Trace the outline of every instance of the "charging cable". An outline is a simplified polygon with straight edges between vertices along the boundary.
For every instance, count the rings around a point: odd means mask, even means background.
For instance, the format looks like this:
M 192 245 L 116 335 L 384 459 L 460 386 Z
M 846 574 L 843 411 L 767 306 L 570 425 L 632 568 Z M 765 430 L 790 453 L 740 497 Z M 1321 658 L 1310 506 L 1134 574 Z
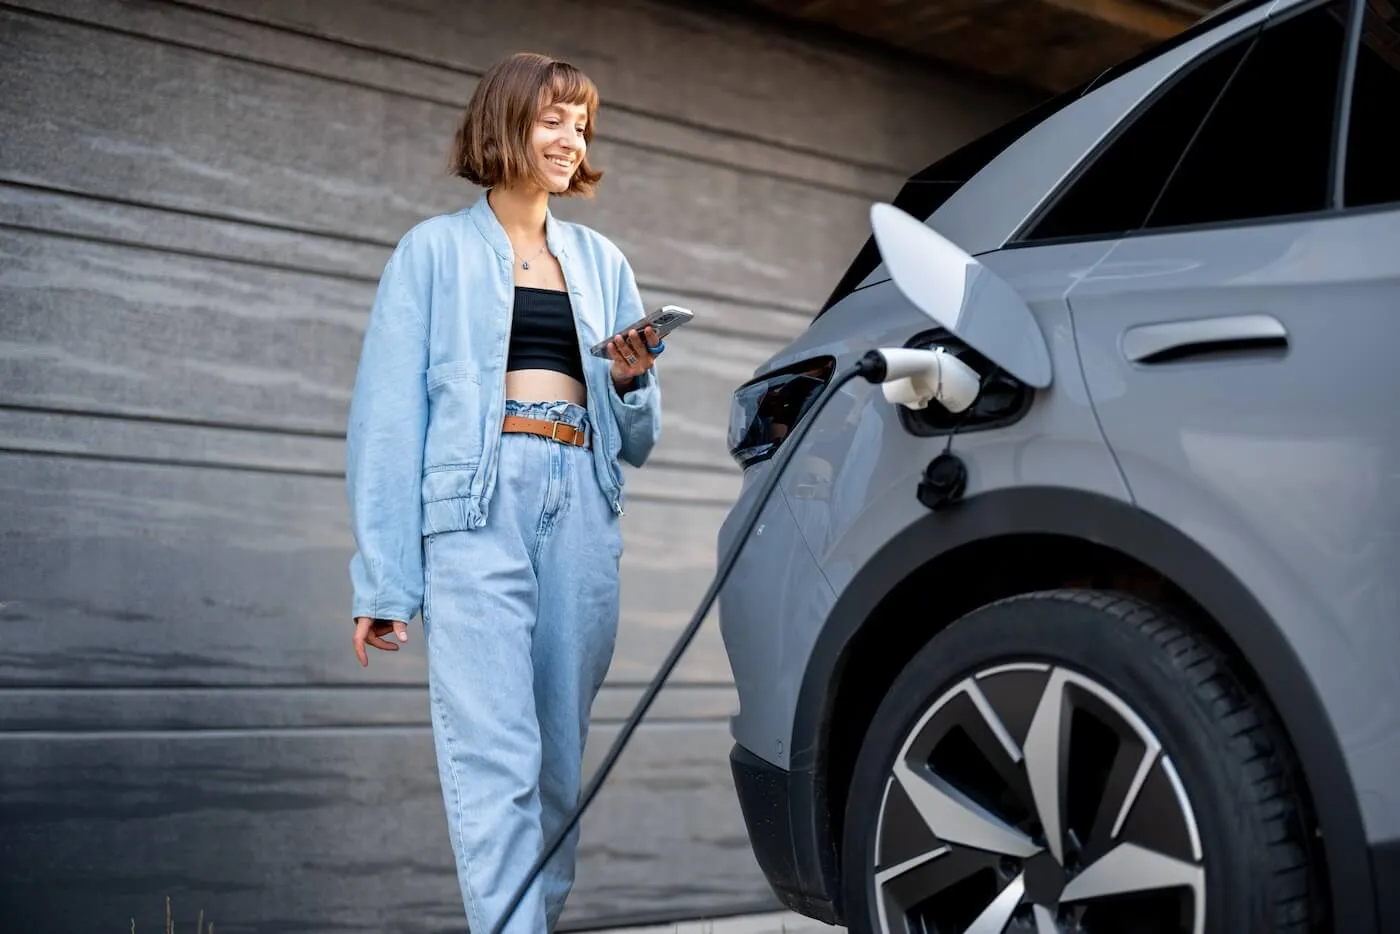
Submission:
M 555 832 L 508 903 L 506 910 L 491 930 L 491 934 L 501 934 L 528 890 L 590 805 L 670 674 L 695 636 L 727 579 L 792 456 L 830 398 L 857 375 L 872 383 L 885 384 L 905 380 L 921 390 L 911 395 L 903 391 L 889 400 L 920 409 L 933 398 L 943 404 L 942 389 L 945 383 L 957 387 L 946 401 L 956 411 L 962 411 L 975 400 L 976 391 L 967 391 L 968 374 L 980 385 L 974 370 L 941 349 L 892 348 L 869 351 L 856 362 L 833 376 L 814 404 L 779 448 L 755 498 L 755 503 L 718 566 L 714 578 L 689 622 L 609 749 L 568 820 Z M 957 379 L 950 379 L 949 367 L 957 371 Z

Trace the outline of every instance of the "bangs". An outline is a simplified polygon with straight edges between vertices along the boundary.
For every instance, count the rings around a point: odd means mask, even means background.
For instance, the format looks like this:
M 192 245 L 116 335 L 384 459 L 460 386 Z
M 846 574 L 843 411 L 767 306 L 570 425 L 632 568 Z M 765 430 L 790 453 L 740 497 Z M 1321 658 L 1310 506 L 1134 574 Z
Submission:
M 555 103 L 575 105 L 583 105 L 591 116 L 595 112 L 598 102 L 598 93 L 595 85 L 583 72 L 574 66 L 563 62 L 555 62 L 551 64 L 545 84 L 545 92 L 550 96 L 541 102 L 545 106 Z

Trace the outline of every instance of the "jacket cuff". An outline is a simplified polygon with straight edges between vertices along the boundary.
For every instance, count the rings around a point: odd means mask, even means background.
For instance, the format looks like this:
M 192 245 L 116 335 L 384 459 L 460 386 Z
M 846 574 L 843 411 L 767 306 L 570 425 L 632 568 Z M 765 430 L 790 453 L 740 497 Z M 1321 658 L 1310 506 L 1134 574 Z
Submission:
M 371 602 L 357 602 L 352 605 L 352 622 L 359 617 L 368 617 L 373 619 L 396 620 L 406 622 L 412 621 L 418 613 L 418 608 L 411 608 L 373 601 Z
M 613 402 L 625 409 L 634 409 L 639 410 L 645 408 L 649 401 L 655 385 L 653 373 L 649 371 L 635 378 L 630 386 L 621 392 L 617 392 L 617 388 L 614 384 Z

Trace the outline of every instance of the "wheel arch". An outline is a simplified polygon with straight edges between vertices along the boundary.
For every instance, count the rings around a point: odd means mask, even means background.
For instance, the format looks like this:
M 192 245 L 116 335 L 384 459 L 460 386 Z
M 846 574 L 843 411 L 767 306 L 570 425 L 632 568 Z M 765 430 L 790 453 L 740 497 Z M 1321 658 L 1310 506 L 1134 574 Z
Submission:
M 1323 844 L 1327 864 L 1349 869 L 1328 874 L 1329 896 L 1338 930 L 1362 932 L 1375 930 L 1374 900 L 1361 815 L 1336 734 L 1296 652 L 1252 594 L 1207 551 L 1178 530 L 1130 504 L 1093 493 L 1061 488 L 1015 488 L 976 495 L 944 512 L 923 516 L 885 544 L 859 571 L 838 598 L 814 646 L 799 693 L 792 733 L 793 769 L 811 775 L 810 798 L 792 818 L 795 843 L 810 852 L 838 916 L 845 918 L 840 891 L 840 818 L 860 736 L 889 684 L 915 651 L 955 619 L 975 607 L 1011 594 L 1075 583 L 1129 590 L 1178 609 L 1209 629 L 1273 705 L 1298 756 L 1318 823 L 1328 829 Z M 956 580 L 959 587 L 924 605 L 937 608 L 916 627 L 903 626 L 895 607 L 926 592 L 940 580 Z

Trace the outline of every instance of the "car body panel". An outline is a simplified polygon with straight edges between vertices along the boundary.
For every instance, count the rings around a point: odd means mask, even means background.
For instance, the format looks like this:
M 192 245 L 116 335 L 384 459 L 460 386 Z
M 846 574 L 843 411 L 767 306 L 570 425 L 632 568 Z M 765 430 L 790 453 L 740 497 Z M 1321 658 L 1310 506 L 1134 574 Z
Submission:
M 734 737 L 750 752 L 784 768 L 800 767 L 813 751 L 795 744 L 792 729 L 797 693 L 789 671 L 801 674 L 826 614 L 821 613 L 884 544 L 927 511 L 914 496 L 923 467 L 949 444 L 946 436 L 919 437 L 902 426 L 896 408 L 883 402 L 878 388 L 856 380 L 839 390 L 807 433 L 778 488 L 792 513 L 784 518 L 771 502 L 762 521 L 775 529 L 765 545 L 744 549 L 720 600 L 722 632 L 739 687 L 740 711 L 733 721 Z M 1127 490 L 1096 423 L 1082 378 L 1063 294 L 1111 248 L 1111 243 L 1059 245 L 987 255 L 981 261 L 1018 291 L 1035 316 L 1046 339 L 1057 382 L 1037 394 L 1027 414 L 1014 425 L 986 432 L 972 430 L 954 435 L 952 448 L 969 467 L 968 496 L 987 490 L 1028 485 L 1083 489 L 1126 500 Z M 889 282 L 850 295 L 775 359 L 771 368 L 829 354 L 844 368 L 872 346 L 902 346 L 931 323 Z M 720 549 L 727 549 L 739 520 L 753 507 L 752 492 L 770 465 L 762 463 L 746 472 L 744 489 L 721 533 Z M 803 543 L 799 549 L 775 544 L 793 520 Z M 762 595 L 749 594 L 743 581 L 769 581 Z M 795 573 L 811 592 L 795 591 L 783 577 Z M 785 605 L 776 599 L 775 586 L 797 603 Z M 740 676 L 759 660 L 756 681 Z M 823 584 L 812 582 L 818 565 Z
M 796 527 L 786 499 L 774 494 L 760 516 L 750 542 L 738 558 L 720 598 L 720 628 L 725 645 L 737 647 L 728 655 L 739 698 L 738 712 L 731 719 L 731 733 L 738 743 L 770 763 L 787 768 L 791 748 L 790 731 L 772 729 L 770 724 L 789 721 L 801 687 L 802 665 L 789 663 L 794 645 L 809 641 L 804 633 L 829 615 L 835 597 Z M 732 538 L 732 524 L 727 522 L 721 533 L 721 549 L 727 549 Z M 731 512 L 731 517 L 747 513 Z
M 1308 690 L 1316 691 L 1334 724 L 1371 840 L 1400 839 L 1400 620 L 1400 419 L 1393 410 L 1400 383 L 1392 358 L 1400 342 L 1400 209 L 1203 230 L 1155 233 L 1123 239 L 1104 262 L 1072 290 L 1069 298 L 1087 381 L 1102 425 L 1141 509 L 1167 519 L 1239 576 L 1305 664 Z M 1201 357 L 1146 365 L 1127 358 L 1124 339 L 1142 324 L 1227 322 L 1241 315 L 1266 315 L 1287 330 L 1288 349 L 1237 347 Z

